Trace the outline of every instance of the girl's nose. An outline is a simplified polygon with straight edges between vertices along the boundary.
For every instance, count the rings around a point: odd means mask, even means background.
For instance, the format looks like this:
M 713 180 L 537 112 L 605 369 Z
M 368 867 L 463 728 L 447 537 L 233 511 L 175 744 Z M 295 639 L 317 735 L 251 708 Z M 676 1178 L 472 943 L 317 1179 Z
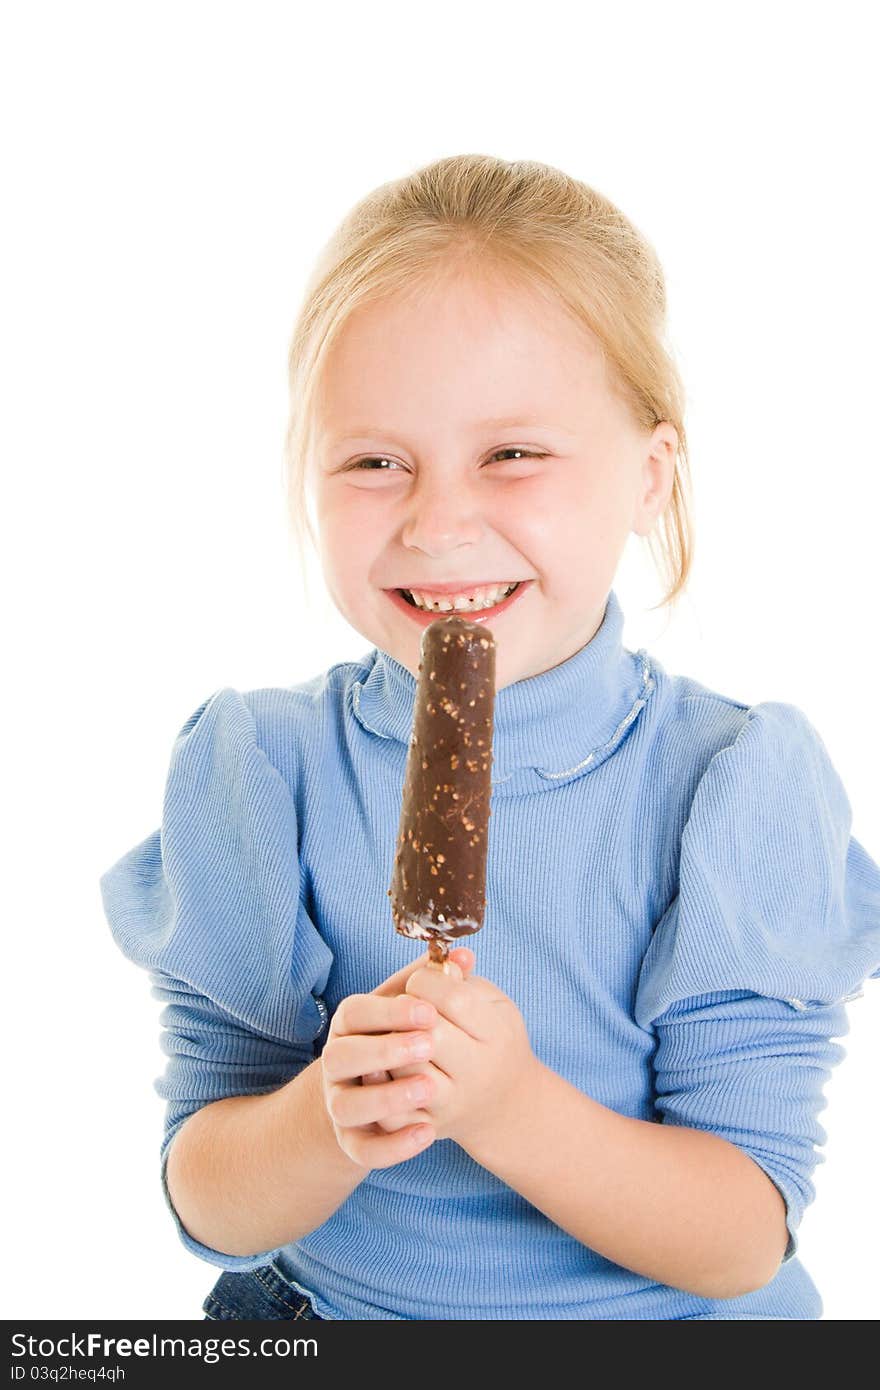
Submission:
M 476 499 L 468 489 L 457 484 L 435 482 L 430 485 L 420 485 L 412 496 L 408 516 L 402 532 L 402 542 L 407 548 L 418 549 L 429 555 L 440 556 L 447 551 L 479 540 L 483 529 Z

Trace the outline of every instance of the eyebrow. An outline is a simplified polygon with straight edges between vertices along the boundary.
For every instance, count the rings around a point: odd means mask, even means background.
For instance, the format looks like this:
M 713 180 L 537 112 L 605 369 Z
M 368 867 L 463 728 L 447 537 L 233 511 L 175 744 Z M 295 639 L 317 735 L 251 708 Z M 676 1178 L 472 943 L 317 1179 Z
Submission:
M 538 428 L 568 433 L 557 424 L 547 423 L 529 416 L 515 415 L 517 416 L 492 417 L 482 420 L 475 425 L 475 430 L 480 431 L 491 429 L 524 428 Z M 388 434 L 387 428 L 366 425 L 347 430 L 342 434 L 334 436 L 330 443 L 337 445 L 348 439 L 381 436 Z

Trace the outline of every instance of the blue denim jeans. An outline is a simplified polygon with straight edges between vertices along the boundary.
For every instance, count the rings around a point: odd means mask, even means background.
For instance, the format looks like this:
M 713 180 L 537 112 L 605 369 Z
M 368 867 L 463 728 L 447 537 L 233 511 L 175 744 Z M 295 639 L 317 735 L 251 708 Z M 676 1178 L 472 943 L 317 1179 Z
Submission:
M 272 1262 L 253 1270 L 242 1272 L 224 1271 L 204 1301 L 202 1307 L 206 1320 L 291 1320 L 308 1319 L 325 1320 L 315 1313 L 308 1298 L 290 1284 Z

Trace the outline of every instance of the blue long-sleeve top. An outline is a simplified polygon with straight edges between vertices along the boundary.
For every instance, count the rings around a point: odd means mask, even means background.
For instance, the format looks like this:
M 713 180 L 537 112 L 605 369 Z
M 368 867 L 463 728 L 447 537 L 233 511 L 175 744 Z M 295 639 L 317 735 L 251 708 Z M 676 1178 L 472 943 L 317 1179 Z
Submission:
M 478 955 L 475 969 L 518 1003 L 537 1057 L 580 1090 L 624 1115 L 711 1131 L 744 1150 L 768 1175 L 784 1197 L 790 1241 L 780 1270 L 764 1288 L 730 1300 L 712 1300 L 657 1282 L 610 1261 L 575 1239 L 448 1139 L 396 1166 L 372 1171 L 322 1225 L 295 1243 L 248 1257 L 229 1256 L 192 1239 L 172 1207 L 165 1172 L 169 1145 L 188 1115 L 219 1098 L 275 1090 L 319 1055 L 333 1011 L 345 995 L 370 991 L 423 950 L 393 930 L 388 901 L 416 688 L 414 675 L 380 648 L 294 687 L 216 691 L 184 723 L 171 754 L 161 828 L 131 850 L 100 878 L 106 916 L 121 952 L 148 971 L 159 1000 L 167 1065 L 154 1087 L 168 1104 L 160 1155 L 162 1190 L 185 1248 L 213 1265 L 238 1272 L 271 1262 L 330 1319 L 819 1319 L 822 1298 L 796 1255 L 798 1223 L 812 1198 L 824 1085 L 846 1050 L 832 1039 L 848 1032 L 846 1005 L 880 969 L 880 869 L 850 832 L 851 807 L 824 744 L 801 710 L 787 702 L 739 703 L 622 646 L 623 614 L 612 588 L 601 627 L 589 643 L 558 666 L 499 690 L 495 704 L 487 905 L 483 930 L 468 941 Z

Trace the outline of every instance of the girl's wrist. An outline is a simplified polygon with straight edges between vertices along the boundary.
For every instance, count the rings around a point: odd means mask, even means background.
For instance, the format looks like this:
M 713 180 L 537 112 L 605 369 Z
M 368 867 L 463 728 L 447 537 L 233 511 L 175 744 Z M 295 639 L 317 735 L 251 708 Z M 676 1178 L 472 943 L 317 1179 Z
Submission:
M 327 1171 L 339 1176 L 362 1179 L 368 1175 L 370 1169 L 355 1162 L 340 1144 L 336 1128 L 326 1107 L 322 1061 L 319 1056 L 304 1072 L 273 1094 L 275 1100 L 281 1109 L 288 1124 L 291 1112 L 290 1099 L 282 1093 L 295 1086 L 306 1087 L 313 1128 L 310 1138 L 321 1163 L 327 1166 Z M 288 1128 L 289 1139 L 294 1149 L 299 1151 L 303 1142 L 302 1128 Z
M 544 1087 L 548 1068 L 532 1053 L 526 1065 L 519 1064 L 510 1085 L 505 1087 L 503 1096 L 482 1106 L 476 1122 L 452 1137 L 477 1162 L 491 1171 L 494 1163 L 502 1162 L 505 1154 L 516 1149 L 523 1127 L 527 1125 L 539 1093 Z

